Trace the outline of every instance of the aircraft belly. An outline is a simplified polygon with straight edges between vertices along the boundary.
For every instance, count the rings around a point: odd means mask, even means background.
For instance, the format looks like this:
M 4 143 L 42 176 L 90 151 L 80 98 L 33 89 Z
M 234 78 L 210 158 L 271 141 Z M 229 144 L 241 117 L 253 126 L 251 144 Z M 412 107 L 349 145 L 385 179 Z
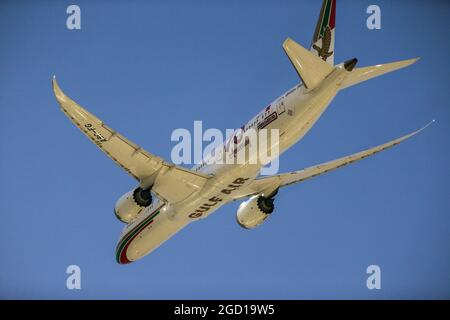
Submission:
M 337 90 L 332 87 L 328 86 L 324 89 L 309 93 L 310 98 L 291 102 L 294 106 L 294 115 L 289 119 L 289 123 L 287 124 L 283 134 L 280 139 L 280 154 L 303 138 L 306 133 L 311 129 L 326 109 L 337 93 Z
M 182 195 L 178 195 L 178 199 L 184 199 L 161 209 L 162 213 L 150 221 L 148 217 L 140 222 L 139 231 L 132 234 L 132 238 L 126 234 L 123 239 L 128 239 L 125 250 L 125 256 L 118 251 L 118 262 L 124 263 L 136 260 L 151 252 L 189 223 L 197 219 L 206 217 L 231 200 L 234 192 L 241 188 L 244 188 L 254 180 L 261 168 L 260 164 L 243 163 L 232 165 L 217 165 L 215 177 L 206 182 L 204 186 L 196 185 L 189 192 Z M 313 92 L 292 95 L 287 104 L 293 112 L 275 125 L 275 121 L 270 128 L 280 127 L 282 134 L 280 141 L 280 154 L 285 150 L 300 140 L 312 127 L 326 109 L 337 92 L 334 79 L 329 79 L 327 84 Z M 124 247 L 122 239 L 117 248 Z M 119 260 L 123 257 L 123 262 Z

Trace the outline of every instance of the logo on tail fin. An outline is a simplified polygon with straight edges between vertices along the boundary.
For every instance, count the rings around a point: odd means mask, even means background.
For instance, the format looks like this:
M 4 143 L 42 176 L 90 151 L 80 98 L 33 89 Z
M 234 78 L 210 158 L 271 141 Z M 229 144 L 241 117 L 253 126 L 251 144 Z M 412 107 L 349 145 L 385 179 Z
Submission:
M 323 36 L 319 37 L 318 41 L 319 40 L 321 39 L 322 47 L 320 47 L 314 43 L 312 47 L 317 51 L 319 56 L 325 61 L 333 54 L 333 51 L 328 51 L 330 50 L 331 42 L 332 34 L 331 36 L 331 31 L 329 26 L 325 26 L 323 32 Z

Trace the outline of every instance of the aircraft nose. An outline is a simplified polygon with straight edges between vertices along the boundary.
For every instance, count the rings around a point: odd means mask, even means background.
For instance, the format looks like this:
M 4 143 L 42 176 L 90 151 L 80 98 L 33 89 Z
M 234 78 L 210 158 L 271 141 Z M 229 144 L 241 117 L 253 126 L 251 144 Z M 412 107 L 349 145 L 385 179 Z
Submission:
M 116 260 L 118 264 L 128 264 L 132 262 L 127 256 L 127 254 L 129 243 L 124 242 L 126 241 L 120 240 L 116 248 Z
M 116 260 L 118 264 L 128 264 L 137 260 L 138 260 L 143 257 L 143 254 L 138 250 L 137 249 L 135 245 L 130 246 L 131 242 L 129 239 L 125 239 L 120 241 L 119 242 L 116 249 Z

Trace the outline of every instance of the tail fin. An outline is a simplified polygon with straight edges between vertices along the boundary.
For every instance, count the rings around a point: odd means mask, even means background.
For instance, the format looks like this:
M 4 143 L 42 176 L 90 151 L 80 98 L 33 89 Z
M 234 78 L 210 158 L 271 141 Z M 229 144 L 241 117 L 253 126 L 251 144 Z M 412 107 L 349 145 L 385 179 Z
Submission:
M 358 68 L 353 69 L 348 75 L 341 85 L 341 89 L 343 89 L 357 84 L 373 78 L 396 70 L 406 67 L 416 62 L 420 58 L 410 59 L 401 61 L 384 64 L 381 64 L 373 66 Z
M 317 56 L 328 63 L 333 66 L 334 64 L 334 53 L 335 31 L 335 22 L 336 4 L 336 0 L 323 0 L 322 6 L 311 45 L 310 50 L 312 52 Z

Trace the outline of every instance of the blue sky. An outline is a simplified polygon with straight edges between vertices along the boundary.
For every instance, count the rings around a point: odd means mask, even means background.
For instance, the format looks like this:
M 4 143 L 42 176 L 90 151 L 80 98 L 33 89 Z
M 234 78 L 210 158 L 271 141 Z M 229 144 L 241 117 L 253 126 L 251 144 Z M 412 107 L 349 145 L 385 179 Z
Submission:
M 239 299 L 450 298 L 450 182 L 448 61 L 450 4 L 446 1 L 377 1 L 382 13 L 382 29 L 373 31 L 366 29 L 366 9 L 373 1 L 339 1 L 337 6 L 335 62 L 357 57 L 361 66 L 421 56 L 421 61 L 410 67 L 341 92 L 306 138 L 283 155 L 280 162 L 281 171 L 295 170 L 367 148 L 408 133 L 436 118 L 436 123 L 416 137 L 388 151 L 329 174 L 281 190 L 276 199 L 276 212 L 263 226 L 251 231 L 241 229 L 234 220 L 238 202 L 222 208 L 209 218 L 190 225 L 149 256 L 128 266 L 115 263 L 114 251 L 122 225 L 113 214 L 114 201 L 134 186 L 136 182 L 93 146 L 60 111 L 51 91 L 51 75 L 56 74 L 63 90 L 111 126 L 152 153 L 170 159 L 172 131 L 177 128 L 193 129 L 193 120 L 203 120 L 203 128 L 236 128 L 300 80 L 280 47 L 287 36 L 308 47 L 320 8 L 320 1 L 178 1 L 165 2 L 137 1 L 77 1 L 82 13 L 82 30 L 69 31 L 66 27 L 68 1 L 3 1 L 0 5 L 0 166 L 1 222 L 0 229 L 0 298 L 125 299 Z M 66 290 L 66 267 L 72 264 L 81 266 L 82 290 Z M 366 289 L 366 268 L 373 263 L 381 267 L 382 290 Z

